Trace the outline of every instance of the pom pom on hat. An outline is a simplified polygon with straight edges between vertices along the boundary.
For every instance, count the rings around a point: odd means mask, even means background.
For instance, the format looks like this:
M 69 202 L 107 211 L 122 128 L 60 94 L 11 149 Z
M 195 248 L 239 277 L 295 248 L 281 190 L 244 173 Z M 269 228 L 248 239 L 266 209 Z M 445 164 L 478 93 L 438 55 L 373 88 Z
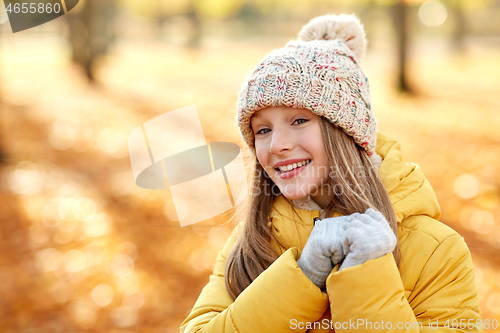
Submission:
M 316 40 L 342 40 L 353 53 L 358 61 L 361 62 L 366 48 L 367 43 L 364 30 L 362 25 L 356 17 L 352 15 L 340 14 L 342 15 L 326 15 L 314 18 L 301 29 L 298 36 L 298 40 L 306 42 Z

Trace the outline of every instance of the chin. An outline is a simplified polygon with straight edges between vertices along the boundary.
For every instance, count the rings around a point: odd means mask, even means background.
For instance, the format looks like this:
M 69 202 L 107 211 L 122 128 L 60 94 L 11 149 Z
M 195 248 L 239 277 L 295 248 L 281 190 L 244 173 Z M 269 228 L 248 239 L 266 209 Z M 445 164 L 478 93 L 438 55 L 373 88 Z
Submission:
M 297 191 L 283 191 L 280 189 L 281 192 L 287 199 L 292 200 L 296 200 L 304 198 L 308 196 L 308 194 L 307 192 Z

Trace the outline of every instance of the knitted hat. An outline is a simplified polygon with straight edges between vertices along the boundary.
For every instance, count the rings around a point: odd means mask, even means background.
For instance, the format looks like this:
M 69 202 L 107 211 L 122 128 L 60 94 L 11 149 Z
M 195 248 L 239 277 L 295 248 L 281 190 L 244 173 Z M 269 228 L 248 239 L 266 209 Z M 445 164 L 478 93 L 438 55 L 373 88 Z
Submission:
M 240 91 L 237 108 L 237 123 L 243 137 L 250 149 L 254 151 L 254 136 L 250 126 L 250 118 L 258 110 L 272 106 L 284 106 L 307 109 L 326 118 L 332 123 L 340 127 L 371 155 L 375 149 L 377 124 L 372 112 L 368 80 L 359 65 L 366 47 L 366 41 L 363 27 L 357 18 L 351 15 L 342 14 L 316 17 L 303 27 L 298 36 L 298 40 L 289 41 L 284 48 L 276 49 L 264 57 L 247 78 Z

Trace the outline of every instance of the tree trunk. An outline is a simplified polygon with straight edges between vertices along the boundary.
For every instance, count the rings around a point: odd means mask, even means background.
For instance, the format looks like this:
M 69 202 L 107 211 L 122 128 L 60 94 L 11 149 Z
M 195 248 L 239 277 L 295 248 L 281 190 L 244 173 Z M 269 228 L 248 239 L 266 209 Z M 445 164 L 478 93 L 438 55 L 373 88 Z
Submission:
M 372 31 L 374 26 L 372 17 L 373 15 L 372 14 L 375 10 L 375 5 L 374 0 L 367 0 L 361 10 L 360 15 L 360 19 L 363 24 L 366 35 L 367 40 L 370 41 L 371 39 Z M 371 43 L 367 42 L 367 49 L 371 48 Z
M 407 92 L 411 93 L 412 90 L 408 82 L 407 71 L 408 38 L 408 6 L 405 0 L 399 0 L 394 6 L 393 12 L 396 31 L 397 43 L 397 55 L 398 77 L 397 86 L 399 91 L 403 92 Z
M 466 28 L 467 30 L 466 24 L 466 20 L 462 5 L 462 2 L 457 0 L 454 4 L 452 8 L 455 24 L 453 35 L 453 47 L 456 52 L 461 53 L 465 52 L 465 42 Z
M 112 29 L 112 24 L 114 16 L 114 6 L 112 1 L 106 1 L 86 0 L 84 7 L 77 15 L 67 14 L 70 27 L 70 39 L 73 61 L 81 66 L 90 82 L 94 82 L 94 75 L 92 69 L 95 62 L 98 58 L 106 53 L 108 48 L 114 37 Z
M 94 81 L 92 70 L 92 65 L 95 58 L 91 43 L 93 32 L 92 28 L 94 0 L 87 0 L 83 9 L 83 22 L 85 26 L 88 33 L 86 40 L 86 48 L 85 46 L 86 51 L 83 58 L 81 63 L 90 82 Z
M 193 48 L 197 48 L 201 45 L 202 28 L 202 24 L 196 5 L 195 1 L 191 1 L 190 8 L 186 14 L 189 19 L 191 23 L 191 28 L 187 42 L 187 46 Z

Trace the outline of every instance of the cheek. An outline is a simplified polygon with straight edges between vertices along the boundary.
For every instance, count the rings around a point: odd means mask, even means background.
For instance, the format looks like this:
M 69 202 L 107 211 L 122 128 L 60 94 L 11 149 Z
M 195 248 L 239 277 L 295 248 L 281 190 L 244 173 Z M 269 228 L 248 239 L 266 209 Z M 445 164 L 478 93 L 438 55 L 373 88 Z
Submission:
M 320 165 L 323 169 L 328 167 L 328 161 L 326 155 L 326 149 L 324 145 L 323 139 L 321 135 L 317 136 L 317 134 L 314 139 L 315 140 L 311 140 L 311 150 L 313 150 L 313 157 L 315 158 L 316 164 L 319 168 Z
M 256 145 L 256 154 L 257 160 L 264 168 L 267 164 L 267 160 L 265 155 L 261 149 L 259 149 Z
M 308 137 L 307 144 L 308 149 L 312 154 L 316 155 L 316 158 L 323 157 L 324 157 L 326 152 L 325 147 L 321 133 L 319 128 L 318 128 L 313 130 L 313 129 L 308 133 L 302 136 L 304 137 Z

